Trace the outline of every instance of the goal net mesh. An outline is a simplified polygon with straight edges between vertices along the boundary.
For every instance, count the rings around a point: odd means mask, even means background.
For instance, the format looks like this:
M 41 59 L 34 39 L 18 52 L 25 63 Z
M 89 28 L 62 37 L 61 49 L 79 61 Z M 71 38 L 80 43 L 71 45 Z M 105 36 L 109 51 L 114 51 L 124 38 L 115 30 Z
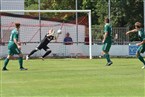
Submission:
M 37 46 L 41 41 L 44 37 L 46 33 L 47 33 L 49 29 L 53 29 L 56 31 L 61 28 L 62 28 L 62 34 L 60 34 L 57 40 L 57 42 L 53 41 L 51 41 L 48 45 L 48 46 L 52 51 L 52 53 L 47 57 L 85 57 L 89 56 L 88 35 L 89 35 L 88 24 L 88 14 L 84 12 L 79 13 L 78 11 L 77 14 L 77 18 L 76 16 L 76 12 L 29 12 L 0 12 L 0 18 L 1 16 L 0 23 L 0 31 L 1 29 L 0 38 L 0 42 L 2 47 L 1 49 L 3 53 L 2 56 L 5 56 L 7 53 L 7 43 L 8 43 L 11 31 L 13 30 L 15 26 L 14 23 L 16 22 L 20 22 L 21 25 L 20 30 L 20 34 L 19 36 L 22 43 L 22 51 L 24 55 L 30 53 L 31 51 L 32 50 L 37 47 Z M 73 41 L 73 44 L 69 45 L 65 45 L 64 40 L 64 39 L 67 34 L 68 32 Z M 44 50 L 41 50 L 34 54 L 33 57 L 38 57 L 44 54 Z

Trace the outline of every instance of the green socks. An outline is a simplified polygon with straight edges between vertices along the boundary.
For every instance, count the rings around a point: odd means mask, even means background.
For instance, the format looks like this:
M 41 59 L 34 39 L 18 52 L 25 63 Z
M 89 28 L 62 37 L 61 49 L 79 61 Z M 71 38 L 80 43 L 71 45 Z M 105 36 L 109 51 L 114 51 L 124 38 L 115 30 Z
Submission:
M 21 57 L 19 57 L 18 61 L 19 60 L 20 69 L 21 68 L 23 68 L 23 58 Z
M 7 57 L 4 62 L 4 67 L 2 68 L 6 68 L 7 64 L 8 64 L 9 60 Z
M 140 55 L 139 54 L 138 58 L 145 66 L 145 63 L 144 58 Z
M 109 54 L 104 54 L 104 56 L 107 60 L 107 62 L 110 62 L 111 61 L 110 58 Z

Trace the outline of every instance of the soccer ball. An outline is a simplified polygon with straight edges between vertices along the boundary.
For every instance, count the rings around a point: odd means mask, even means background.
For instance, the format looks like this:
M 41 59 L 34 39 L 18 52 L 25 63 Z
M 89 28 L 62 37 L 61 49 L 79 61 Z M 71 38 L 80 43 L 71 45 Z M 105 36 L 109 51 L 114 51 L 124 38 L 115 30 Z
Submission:
M 60 28 L 58 31 L 57 29 L 57 34 L 61 34 L 62 32 L 62 30 Z
M 100 59 L 102 56 L 99 56 Z

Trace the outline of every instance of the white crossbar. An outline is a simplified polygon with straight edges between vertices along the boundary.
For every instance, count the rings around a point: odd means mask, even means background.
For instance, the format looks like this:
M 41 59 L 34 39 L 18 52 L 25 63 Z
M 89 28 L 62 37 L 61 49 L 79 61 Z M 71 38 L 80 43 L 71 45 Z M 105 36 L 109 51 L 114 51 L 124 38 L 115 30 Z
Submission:
M 0 10 L 0 12 L 91 12 L 91 10 Z

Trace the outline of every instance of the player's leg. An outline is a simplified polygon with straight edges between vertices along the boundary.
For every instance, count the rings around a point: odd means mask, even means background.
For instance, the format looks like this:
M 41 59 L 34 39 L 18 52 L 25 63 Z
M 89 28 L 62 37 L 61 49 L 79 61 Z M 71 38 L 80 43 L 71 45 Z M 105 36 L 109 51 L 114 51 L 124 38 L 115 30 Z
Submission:
M 51 53 L 51 51 L 49 47 L 45 46 L 42 48 L 47 52 L 41 57 L 44 58 Z
M 23 54 L 21 52 L 19 55 L 18 62 L 19 60 L 20 70 L 27 70 L 27 68 L 24 68 L 23 65 Z
M 7 68 L 7 66 L 8 64 L 10 59 L 11 59 L 12 56 L 10 55 L 8 55 L 4 61 L 4 65 L 2 70 L 5 71 L 9 70 Z
M 4 63 L 3 69 L 1 70 L 6 71 L 7 70 L 7 66 L 9 62 L 9 61 L 12 57 L 14 54 L 13 49 L 14 49 L 13 45 L 9 45 L 8 43 L 8 55 L 5 60 Z
M 30 57 L 32 55 L 39 50 L 37 46 L 35 49 L 31 51 L 29 55 L 26 56 L 26 60 L 28 60 Z
M 28 56 L 29 57 L 34 54 L 34 53 L 38 51 L 38 48 L 34 48 L 36 49 L 32 50 Z
M 143 68 L 145 68 L 145 63 L 144 59 L 141 55 L 141 53 L 144 53 L 145 49 L 145 47 L 141 46 L 137 49 L 136 57 L 137 55 L 137 57 L 143 64 L 144 65 Z
M 20 70 L 28 70 L 24 68 L 23 65 L 23 55 L 21 51 L 21 50 L 16 47 L 17 48 L 13 49 L 13 54 L 17 54 L 19 56 L 18 61 L 20 66 Z
M 110 57 L 109 53 L 108 53 L 111 47 L 111 44 L 109 43 L 105 43 L 102 48 L 102 53 L 106 59 L 107 60 L 107 64 L 105 65 L 110 66 L 112 64 L 112 60 L 111 62 Z

